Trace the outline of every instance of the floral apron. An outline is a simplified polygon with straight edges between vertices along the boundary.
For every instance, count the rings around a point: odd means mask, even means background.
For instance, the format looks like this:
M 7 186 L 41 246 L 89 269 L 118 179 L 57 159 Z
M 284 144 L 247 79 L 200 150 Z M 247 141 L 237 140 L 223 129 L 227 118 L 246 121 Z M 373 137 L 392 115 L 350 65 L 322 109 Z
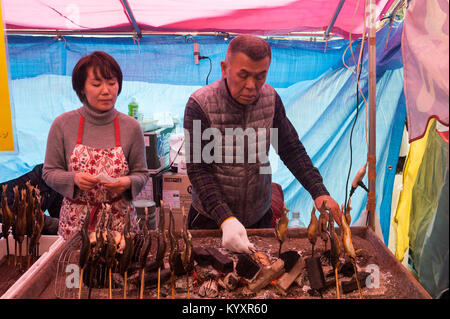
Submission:
M 88 209 L 91 209 L 90 214 L 89 229 L 94 230 L 98 220 L 103 212 L 102 209 L 102 204 L 111 204 L 111 209 L 109 218 L 112 218 L 112 223 L 110 229 L 122 232 L 126 219 L 127 212 L 130 214 L 131 228 L 136 231 L 137 229 L 136 212 L 133 204 L 125 199 L 120 195 L 109 192 L 102 184 L 98 183 L 94 188 L 88 191 L 79 190 L 78 197 L 74 200 L 64 197 L 61 208 L 58 234 L 64 238 L 67 239 L 78 233 L 82 226 Z M 80 116 L 77 141 L 76 145 L 71 155 L 68 167 L 69 171 L 80 172 L 85 172 L 95 176 L 103 172 L 109 176 L 115 178 L 128 175 L 129 169 L 127 161 L 120 143 L 119 119 L 116 117 L 114 121 L 116 147 L 107 149 L 93 148 L 81 144 L 83 134 L 84 122 L 84 117 Z

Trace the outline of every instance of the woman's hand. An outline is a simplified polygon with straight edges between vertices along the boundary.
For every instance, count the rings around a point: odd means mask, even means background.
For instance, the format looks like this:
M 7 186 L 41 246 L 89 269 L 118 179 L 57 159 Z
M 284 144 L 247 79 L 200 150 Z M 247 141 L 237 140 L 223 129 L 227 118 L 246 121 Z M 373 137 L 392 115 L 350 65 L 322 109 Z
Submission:
M 98 179 L 87 173 L 81 172 L 80 173 L 76 173 L 74 177 L 74 182 L 81 190 L 86 191 L 91 190 L 98 183 Z
M 127 176 L 123 176 L 118 178 L 118 181 L 117 181 L 113 183 L 108 183 L 104 184 L 104 185 L 108 191 L 115 193 L 120 194 L 124 192 L 131 187 L 131 179 Z

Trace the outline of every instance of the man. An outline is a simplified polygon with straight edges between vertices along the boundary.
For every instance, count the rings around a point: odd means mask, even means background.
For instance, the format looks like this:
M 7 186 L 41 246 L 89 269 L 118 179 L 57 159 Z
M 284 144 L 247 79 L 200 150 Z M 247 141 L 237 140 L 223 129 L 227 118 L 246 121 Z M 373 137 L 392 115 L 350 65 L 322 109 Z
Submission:
M 269 44 L 263 39 L 248 35 L 240 35 L 231 41 L 227 50 L 225 61 L 221 61 L 222 79 L 200 89 L 192 94 L 186 105 L 184 121 L 187 153 L 187 172 L 193 187 L 193 200 L 188 219 L 189 227 L 193 229 L 218 228 L 222 229 L 222 246 L 234 252 L 250 252 L 254 247 L 248 240 L 246 228 L 270 228 L 272 215 L 271 204 L 271 175 L 267 173 L 269 143 L 265 143 L 263 151 L 260 150 L 261 142 L 270 141 L 270 129 L 276 130 L 279 139 L 272 141 L 277 146 L 279 156 L 297 179 L 313 197 L 316 207 L 320 207 L 325 200 L 336 221 L 340 224 L 340 209 L 338 204 L 330 197 L 319 172 L 313 165 L 291 123 L 287 118 L 281 98 L 271 86 L 265 83 L 271 60 L 271 50 Z M 244 130 L 244 144 L 240 140 L 238 133 Z M 257 152 L 259 157 L 257 161 L 251 161 Z M 237 154 L 244 149 L 243 156 Z M 230 132 L 237 133 L 230 137 Z M 198 139 L 199 134 L 203 139 Z

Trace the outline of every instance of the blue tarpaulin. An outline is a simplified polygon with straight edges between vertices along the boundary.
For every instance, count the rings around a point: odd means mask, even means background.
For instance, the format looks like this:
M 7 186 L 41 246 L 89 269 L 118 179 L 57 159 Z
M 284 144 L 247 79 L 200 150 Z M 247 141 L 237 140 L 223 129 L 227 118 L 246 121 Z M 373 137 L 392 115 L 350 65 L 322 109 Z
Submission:
M 147 36 L 137 42 L 128 37 L 84 37 L 69 36 L 58 38 L 39 36 L 8 36 L 11 99 L 13 103 L 18 150 L 17 154 L 0 156 L 0 183 L 19 176 L 44 160 L 47 136 L 52 120 L 62 113 L 79 107 L 80 103 L 71 85 L 71 72 L 77 61 L 84 55 L 97 50 L 105 51 L 117 59 L 124 73 L 123 88 L 115 107 L 126 114 L 128 104 L 133 97 L 138 101 L 140 111 L 149 114 L 156 112 L 169 112 L 182 121 L 185 105 L 191 93 L 205 84 L 210 65 L 208 60 L 202 60 L 200 65 L 194 65 L 193 41 L 182 36 Z M 350 161 L 350 131 L 356 116 L 356 76 L 342 64 L 342 56 L 349 43 L 343 39 L 325 42 L 284 39 L 267 39 L 272 48 L 272 61 L 267 82 L 276 88 L 284 102 L 287 113 L 314 163 L 318 168 L 331 195 L 340 203 L 344 203 L 346 182 Z M 376 188 L 378 213 L 385 243 L 389 237 L 392 191 L 394 178 L 406 115 L 403 92 L 403 70 L 400 46 L 402 24 L 394 23 L 390 33 L 387 49 L 386 42 L 389 26 L 383 27 L 377 34 L 377 184 Z M 308 225 L 313 201 L 309 195 L 272 151 L 270 156 L 274 181 L 282 185 L 287 206 L 291 211 L 299 211 L 303 225 Z M 360 95 L 358 109 L 358 118 L 354 129 L 352 143 L 353 156 L 350 183 L 357 170 L 363 166 L 367 158 L 367 147 L 365 135 L 365 104 Z M 228 42 L 221 37 L 201 36 L 194 39 L 200 46 L 200 55 L 211 57 L 212 67 L 209 84 L 221 77 L 220 61 L 224 59 Z M 359 188 L 352 197 L 352 220 L 357 220 L 367 203 L 367 194 Z M 368 101 L 368 52 L 366 43 L 363 55 L 363 66 L 360 83 L 365 96 Z M 348 49 L 344 58 L 348 66 L 354 66 Z M 355 41 L 352 47 L 358 52 L 359 41 Z

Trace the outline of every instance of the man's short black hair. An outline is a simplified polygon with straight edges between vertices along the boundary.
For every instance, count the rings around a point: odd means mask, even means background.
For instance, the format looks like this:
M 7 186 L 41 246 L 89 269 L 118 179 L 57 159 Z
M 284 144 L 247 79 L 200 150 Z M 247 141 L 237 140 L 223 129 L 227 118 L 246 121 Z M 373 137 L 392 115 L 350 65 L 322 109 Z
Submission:
M 227 52 L 227 56 L 240 52 L 246 55 L 251 59 L 255 61 L 261 60 L 267 57 L 271 60 L 271 50 L 270 46 L 267 41 L 259 37 L 251 35 L 239 35 L 231 40 L 228 47 Z

